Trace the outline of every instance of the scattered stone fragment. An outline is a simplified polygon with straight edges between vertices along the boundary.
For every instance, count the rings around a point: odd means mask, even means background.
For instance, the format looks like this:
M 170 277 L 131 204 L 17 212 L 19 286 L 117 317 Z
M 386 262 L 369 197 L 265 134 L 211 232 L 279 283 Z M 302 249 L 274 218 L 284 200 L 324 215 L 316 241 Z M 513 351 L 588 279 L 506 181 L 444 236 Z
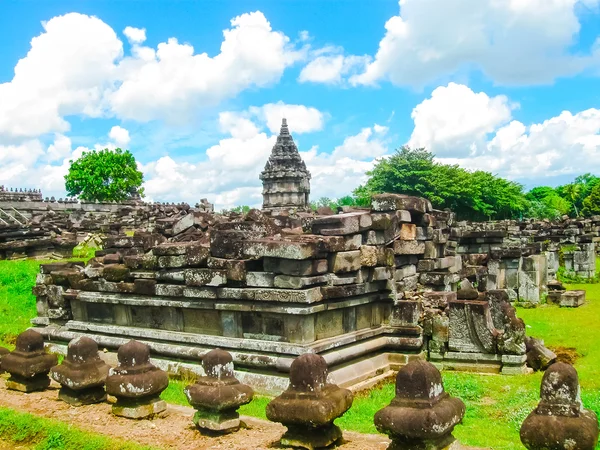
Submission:
M 233 360 L 231 354 L 221 349 L 216 349 L 207 353 L 202 360 L 202 366 L 206 375 L 198 379 L 196 383 L 186 387 L 184 391 L 189 402 L 196 410 L 193 420 L 196 426 L 201 429 L 224 433 L 237 431 L 241 425 L 237 410 L 240 406 L 248 403 L 252 400 L 254 393 L 251 387 L 240 383 L 235 377 L 233 371 Z
M 563 450 L 567 449 L 588 450 L 594 449 L 598 440 L 598 420 L 595 412 L 583 408 L 580 396 L 580 389 L 577 372 L 571 365 L 564 363 L 555 363 L 547 369 L 542 380 L 540 392 L 540 402 L 524 421 L 520 430 L 521 441 L 528 450 Z
M 83 336 L 74 339 L 68 344 L 67 356 L 61 364 L 51 369 L 50 376 L 62 386 L 58 398 L 74 406 L 88 405 L 101 402 L 106 399 L 105 382 L 110 368 L 99 356 L 97 343 L 88 337 Z
M 525 340 L 527 360 L 528 366 L 535 370 L 546 370 L 548 367 L 556 362 L 557 355 L 546 347 L 545 346 L 542 340 L 531 337 L 527 337 Z
M 322 356 L 315 354 L 304 354 L 295 359 L 290 368 L 290 383 L 287 390 L 268 404 L 266 411 L 267 418 L 272 421 L 281 423 L 287 427 L 287 432 L 282 436 L 280 444 L 284 446 L 305 448 L 311 450 L 328 446 L 338 441 L 342 436 L 342 431 L 332 422 L 343 414 L 352 406 L 353 396 L 349 390 L 340 388 L 336 385 L 327 383 L 328 370 L 326 361 Z
M 453 429 L 462 419 L 465 413 L 465 405 L 460 399 L 449 396 L 444 390 L 440 372 L 431 363 L 420 360 L 416 360 L 409 363 L 399 371 L 396 380 L 396 396 L 389 405 L 375 414 L 374 421 L 376 428 L 381 432 L 390 436 L 392 443 L 388 448 L 396 450 L 403 449 L 445 449 L 455 440 L 452 434 Z
M 1 357 L 2 369 L 11 375 L 6 384 L 7 389 L 17 390 L 27 393 L 46 389 L 50 384 L 49 372 L 52 367 L 57 364 L 57 356 L 45 353 L 43 338 L 40 334 L 30 329 L 18 335 L 16 342 L 16 349 L 8 355 Z
M 116 397 L 117 401 L 111 409 L 114 415 L 135 419 L 139 419 L 151 417 L 166 410 L 166 404 L 158 395 L 168 387 L 168 374 L 150 363 L 150 348 L 146 345 L 134 340 L 118 348 L 118 367 L 110 369 L 108 378 L 106 380 L 106 389 L 107 393 Z

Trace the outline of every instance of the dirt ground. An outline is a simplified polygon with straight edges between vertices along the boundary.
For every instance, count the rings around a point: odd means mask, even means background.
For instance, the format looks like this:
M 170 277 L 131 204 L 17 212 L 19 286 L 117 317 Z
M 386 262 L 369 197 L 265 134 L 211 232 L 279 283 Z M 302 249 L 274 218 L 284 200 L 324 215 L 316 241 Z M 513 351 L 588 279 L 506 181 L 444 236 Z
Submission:
M 80 407 L 73 407 L 57 399 L 57 386 L 53 385 L 48 391 L 27 394 L 6 390 L 4 378 L 0 378 L 0 405 L 21 411 L 73 424 L 81 429 L 166 449 L 241 450 L 278 448 L 277 441 L 286 429 L 281 425 L 245 416 L 243 418 L 248 428 L 229 435 L 218 437 L 203 436 L 192 423 L 193 409 L 170 405 L 165 416 L 149 420 L 135 421 L 111 415 L 111 405 L 106 403 Z M 344 443 L 336 448 L 344 450 L 386 449 L 389 442 L 386 436 L 344 432 Z M 0 450 L 4 449 L 3 445 L 0 441 Z
M 134 420 L 113 416 L 111 412 L 111 405 L 107 403 L 80 407 L 73 407 L 57 399 L 58 387 L 54 382 L 48 391 L 27 394 L 6 390 L 5 379 L 0 376 L 0 405 L 21 411 L 65 422 L 89 431 L 164 449 L 198 450 L 256 450 L 281 448 L 277 442 L 286 429 L 278 424 L 246 416 L 241 416 L 247 427 L 232 434 L 216 437 L 202 435 L 194 426 L 191 419 L 194 413 L 192 408 L 170 405 L 165 415 L 149 420 Z M 335 448 L 342 450 L 385 450 L 390 442 L 384 435 L 373 435 L 344 431 L 344 442 Z M 1 440 L 0 450 L 8 449 Z M 466 449 L 456 444 L 453 449 Z

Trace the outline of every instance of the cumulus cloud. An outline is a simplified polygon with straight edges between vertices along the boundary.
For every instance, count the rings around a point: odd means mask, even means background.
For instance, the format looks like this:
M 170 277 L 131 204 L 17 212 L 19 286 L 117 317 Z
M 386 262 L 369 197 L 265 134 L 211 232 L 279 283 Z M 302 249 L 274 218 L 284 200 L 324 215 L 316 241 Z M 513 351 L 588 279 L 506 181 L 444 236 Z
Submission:
M 262 87 L 278 81 L 286 68 L 301 58 L 302 53 L 294 48 L 285 34 L 272 30 L 270 23 L 262 13 L 258 11 L 238 16 L 231 20 L 231 28 L 224 30 L 220 53 L 211 58 L 205 53 L 196 53 L 192 45 L 179 42 L 175 37 L 159 44 L 156 50 L 148 47 L 137 46 L 133 56 L 124 58 L 119 65 L 118 71 L 121 84 L 109 97 L 112 110 L 118 117 L 143 121 L 166 119 L 173 122 L 183 122 L 200 105 L 205 107 L 217 104 L 220 100 L 230 97 L 249 87 Z
M 261 107 L 250 107 L 248 111 L 260 120 L 265 122 L 269 130 L 273 133 L 279 132 L 283 117 L 287 119 L 290 132 L 299 134 L 321 130 L 323 128 L 325 117 L 324 113 L 313 107 L 308 107 L 304 105 L 288 104 L 280 102 L 266 104 Z
M 143 43 L 146 39 L 146 30 L 129 26 L 127 26 L 123 32 L 126 37 L 131 44 L 139 44 Z
M 128 130 L 119 126 L 113 126 L 109 133 L 109 138 L 114 141 L 115 144 L 119 147 L 125 147 L 130 143 L 130 138 Z
M 260 11 L 233 17 L 230 28 L 224 30 L 220 53 L 212 57 L 203 52 L 197 53 L 192 45 L 180 42 L 173 37 L 153 48 L 144 45 L 145 29 L 126 27 L 123 33 L 132 45 L 131 55 L 124 57 L 123 44 L 111 27 L 98 18 L 76 13 L 55 17 L 43 24 L 43 33 L 32 39 L 29 53 L 16 64 L 14 79 L 0 85 L 0 138 L 14 140 L 37 137 L 50 132 L 66 133 L 71 129 L 66 117 L 73 115 L 92 117 L 114 116 L 143 122 L 159 119 L 180 123 L 192 119 L 198 110 L 216 105 L 222 100 L 251 87 L 262 87 L 278 81 L 286 68 L 304 56 L 303 50 L 297 50 L 284 33 L 272 29 L 269 22 Z
M 312 53 L 313 56 L 307 65 L 302 70 L 298 78 L 298 82 L 309 82 L 333 84 L 340 84 L 348 77 L 363 72 L 371 61 L 371 57 L 367 56 L 347 55 L 343 55 L 343 49 L 339 47 L 326 47 Z
M 462 84 L 450 83 L 446 86 L 440 86 L 433 91 L 430 98 L 425 100 L 414 108 L 411 115 L 414 122 L 414 128 L 408 144 L 412 147 L 423 147 L 435 149 L 438 155 L 442 156 L 449 152 L 455 155 L 462 155 L 469 154 L 473 148 L 485 140 L 488 134 L 493 132 L 500 126 L 510 121 L 511 117 L 511 110 L 517 106 L 510 103 L 507 97 L 502 95 L 490 97 L 484 92 L 475 93 L 468 87 Z
M 526 179 L 531 180 L 568 175 L 573 176 L 590 171 L 595 172 L 600 171 L 600 110 L 593 108 L 576 113 L 564 111 L 559 115 L 538 123 L 528 125 L 512 119 L 510 102 L 505 96 L 490 97 L 483 93 L 475 93 L 466 86 L 451 84 L 435 89 L 431 97 L 415 107 L 412 114 L 415 127 L 408 145 L 415 146 L 424 146 L 436 154 L 439 161 L 459 165 L 463 167 L 488 171 L 516 180 Z M 453 102 L 453 108 L 449 110 L 449 104 Z
M 64 118 L 70 115 L 79 114 L 94 117 L 102 115 L 104 91 L 110 87 L 116 70 L 115 61 L 122 56 L 122 44 L 111 27 L 97 18 L 75 13 L 60 15 L 42 24 L 44 31 L 32 40 L 29 53 L 16 64 L 13 80 L 0 84 L 0 139 L 32 138 L 51 132 L 65 133 L 71 126 Z
M 531 0 L 462 0 L 458 1 L 440 0 L 399 0 L 400 12 L 386 22 L 384 35 L 374 58 L 363 73 L 352 76 L 349 81 L 354 84 L 374 84 L 381 80 L 388 80 L 397 85 L 407 85 L 420 87 L 462 70 L 479 69 L 497 83 L 508 84 L 532 84 L 549 83 L 558 77 L 576 74 L 592 64 L 597 64 L 599 56 L 593 47 L 580 54 L 573 54 L 571 48 L 577 41 L 581 25 L 577 14 L 579 6 L 598 7 L 600 0 L 561 0 L 553 1 Z

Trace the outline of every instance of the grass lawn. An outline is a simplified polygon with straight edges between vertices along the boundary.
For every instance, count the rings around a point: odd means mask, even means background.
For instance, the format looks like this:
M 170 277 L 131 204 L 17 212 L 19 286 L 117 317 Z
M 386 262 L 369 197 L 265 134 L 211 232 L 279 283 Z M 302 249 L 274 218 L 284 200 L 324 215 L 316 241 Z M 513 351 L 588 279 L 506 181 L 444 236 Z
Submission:
M 450 394 L 460 397 L 466 403 L 467 411 L 463 424 L 456 427 L 454 435 L 464 444 L 499 449 L 513 449 L 522 448 L 519 438 L 519 429 L 522 422 L 539 400 L 539 390 L 542 374 L 512 376 L 490 375 L 444 372 L 443 376 L 446 389 Z M 518 309 L 518 315 L 526 321 L 528 334 L 545 340 L 546 345 L 553 348 L 560 347 L 574 348 L 579 356 L 575 364 L 580 376 L 583 404 L 600 414 L 600 351 L 597 347 L 596 337 L 600 332 L 600 284 L 571 285 L 570 289 L 587 289 L 587 302 L 584 306 L 574 309 L 561 308 L 544 305 L 535 309 Z M 16 335 L 29 325 L 29 319 L 36 314 L 34 298 L 30 292 L 38 271 L 39 261 L 0 262 L 0 345 L 12 346 Z M 390 383 L 356 397 L 350 411 L 336 422 L 344 429 L 376 434 L 372 418 L 376 411 L 387 405 L 394 395 L 394 385 Z M 182 389 L 189 382 L 173 380 L 162 396 L 166 401 L 187 405 Z M 265 407 L 270 398 L 258 395 L 253 402 L 241 408 L 242 414 L 265 418 Z
M 5 442 L 18 444 L 20 448 L 29 448 L 37 450 L 151 450 L 151 447 L 145 447 L 132 443 L 109 438 L 103 435 L 83 431 L 65 423 L 45 418 L 41 418 L 31 414 L 17 412 L 7 408 L 0 407 L 0 440 Z

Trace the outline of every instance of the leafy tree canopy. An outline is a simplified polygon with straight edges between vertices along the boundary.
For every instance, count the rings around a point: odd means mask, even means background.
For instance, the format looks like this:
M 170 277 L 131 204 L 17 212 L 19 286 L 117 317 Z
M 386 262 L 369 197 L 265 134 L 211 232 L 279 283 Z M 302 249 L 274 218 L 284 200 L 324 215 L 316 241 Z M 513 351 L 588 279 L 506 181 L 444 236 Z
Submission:
M 591 192 L 589 196 L 584 199 L 583 204 L 582 212 L 584 216 L 599 215 L 600 213 L 600 183 L 596 183 Z
M 129 151 L 118 148 L 113 151 L 107 149 L 96 151 L 84 152 L 82 156 L 75 161 L 71 160 L 69 171 L 65 178 L 65 185 L 67 193 L 71 196 L 78 196 L 81 200 L 96 201 L 122 201 L 136 193 L 143 197 L 143 190 L 141 186 L 143 182 L 143 174 L 138 170 L 134 156 Z
M 504 179 L 484 171 L 469 171 L 458 166 L 439 163 L 434 161 L 434 155 L 424 148 L 412 149 L 405 146 L 390 157 L 379 160 L 371 171 L 366 174 L 370 177 L 365 185 L 360 186 L 353 192 L 356 197 L 363 200 L 374 194 L 387 192 L 413 195 L 428 198 L 437 209 L 451 208 L 461 219 L 480 220 L 518 218 L 526 209 L 528 204 L 520 184 Z

